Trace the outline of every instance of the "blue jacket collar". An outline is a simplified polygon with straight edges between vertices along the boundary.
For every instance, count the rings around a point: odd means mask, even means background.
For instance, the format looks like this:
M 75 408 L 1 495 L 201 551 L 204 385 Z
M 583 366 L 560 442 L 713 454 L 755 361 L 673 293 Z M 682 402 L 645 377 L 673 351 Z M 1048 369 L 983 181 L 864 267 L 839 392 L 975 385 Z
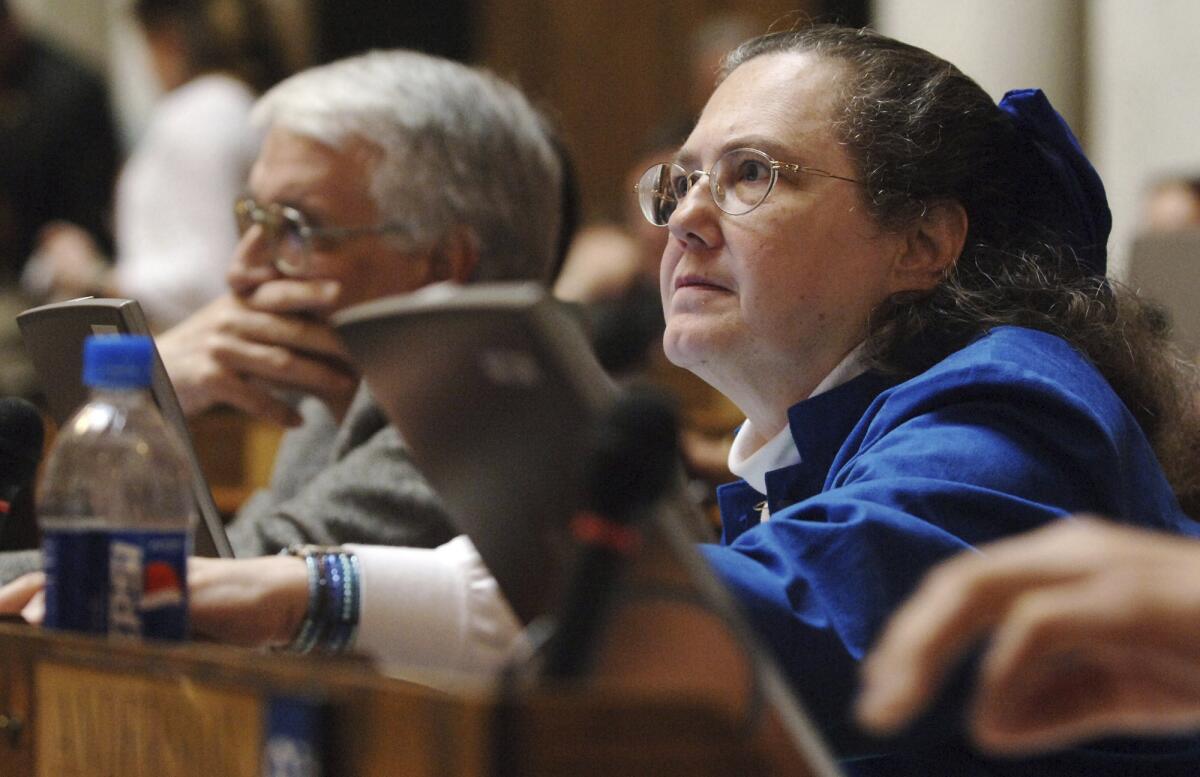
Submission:
M 717 494 L 722 517 L 724 543 L 729 543 L 744 531 L 758 524 L 762 501 L 766 501 L 771 514 L 821 491 L 837 453 L 871 403 L 882 391 L 900 381 L 896 377 L 867 372 L 835 388 L 792 406 L 788 412 L 789 428 L 802 460 L 799 464 L 768 472 L 766 476 L 767 495 L 760 494 L 742 480 L 719 487 Z

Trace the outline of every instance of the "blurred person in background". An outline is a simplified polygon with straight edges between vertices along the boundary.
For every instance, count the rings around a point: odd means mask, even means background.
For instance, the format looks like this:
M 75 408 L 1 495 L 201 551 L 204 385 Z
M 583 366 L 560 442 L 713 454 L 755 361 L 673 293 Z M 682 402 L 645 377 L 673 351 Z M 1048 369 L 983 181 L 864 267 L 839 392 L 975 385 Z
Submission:
M 581 231 L 572 243 L 553 291 L 558 298 L 583 305 L 589 325 L 590 338 L 600 363 L 620 382 L 645 381 L 665 391 L 677 404 L 681 419 L 681 448 L 689 475 L 694 479 L 694 495 L 697 501 L 715 507 L 713 496 L 716 486 L 733 478 L 726 464 L 734 429 L 743 417 L 730 401 L 692 373 L 669 363 L 662 349 L 662 336 L 665 324 L 658 284 L 659 263 L 669 235 L 643 219 L 635 201 L 628 197 L 640 175 L 652 162 L 671 155 L 691 130 L 691 121 L 671 122 L 652 132 L 626 178 L 623 219 L 618 223 L 596 223 Z
M 759 33 L 764 25 L 750 14 L 736 11 L 730 11 L 711 17 L 693 31 L 687 43 L 689 90 L 687 100 L 688 116 L 692 121 L 701 113 L 713 90 L 721 71 L 721 67 L 727 54 L 743 42 Z
M 642 172 L 652 163 L 670 156 L 686 137 L 714 87 L 724 56 L 762 27 L 750 14 L 731 12 L 715 16 L 697 28 L 689 37 L 686 45 L 687 95 L 682 104 L 673 108 L 678 118 L 667 118 L 648 134 L 624 180 L 622 217 L 619 222 L 593 224 L 578 233 L 553 290 L 558 298 L 582 304 L 589 322 L 590 337 L 600 363 L 621 382 L 645 381 L 663 390 L 677 404 L 681 422 L 681 449 L 696 501 L 705 505 L 716 522 L 715 487 L 733 478 L 726 464 L 734 430 L 744 417 L 724 395 L 687 370 L 671 364 L 662 350 L 662 335 L 665 324 L 658 286 L 659 265 L 667 240 L 666 232 L 647 223 L 629 195 Z
M 14 319 L 30 302 L 17 288 L 18 279 L 44 225 L 61 219 L 78 224 L 93 235 L 100 246 L 111 247 L 109 208 L 119 153 L 105 83 L 77 60 L 24 30 L 7 0 L 0 0 L 0 362 L 0 395 L 32 395 L 35 385 L 33 370 L 23 349 Z
M 36 243 L 38 232 L 48 222 L 61 219 L 77 223 L 94 235 L 102 245 L 108 245 L 108 212 L 117 162 L 117 143 L 106 89 L 101 79 L 73 58 L 24 31 L 5 0 L 0 0 L 0 283 L 13 284 Z
M 281 53 L 259 0 L 136 0 L 133 13 L 146 38 L 155 74 L 165 93 L 155 106 L 146 129 L 122 171 L 115 196 L 116 256 L 111 266 L 89 228 L 66 220 L 47 227 L 25 271 L 24 284 L 30 292 L 53 300 L 92 294 L 129 297 L 139 300 L 153 328 L 163 330 L 225 292 L 225 273 L 238 238 L 230 206 L 242 188 L 260 140 L 248 119 L 256 94 L 284 76 Z
M 1153 183 L 1146 195 L 1142 215 L 1142 230 L 1150 232 L 1164 232 L 1200 228 L 1200 175 L 1190 176 L 1179 175 L 1161 178 Z

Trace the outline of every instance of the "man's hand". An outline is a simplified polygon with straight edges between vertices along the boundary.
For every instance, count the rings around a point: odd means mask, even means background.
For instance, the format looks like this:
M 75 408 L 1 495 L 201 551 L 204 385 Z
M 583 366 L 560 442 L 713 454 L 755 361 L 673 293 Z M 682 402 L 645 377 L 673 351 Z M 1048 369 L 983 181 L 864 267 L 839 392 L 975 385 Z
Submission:
M 1098 736 L 1114 734 L 1165 734 L 1200 728 L 1200 542 L 1112 525 L 1089 519 L 1074 519 L 985 547 L 982 554 L 959 557 L 937 568 L 893 618 L 863 669 L 864 692 L 858 707 L 861 722 L 882 734 L 899 729 L 926 705 L 953 663 L 985 634 L 992 635 L 978 678 L 969 723 L 976 742 L 995 752 L 1016 754 L 1056 748 Z
M 345 413 L 359 380 L 333 330 L 323 321 L 339 292 L 335 282 L 282 279 L 263 283 L 244 296 L 227 295 L 214 301 L 156 339 L 157 345 L 186 415 L 192 416 L 220 403 L 236 407 L 252 415 L 290 426 L 300 423 L 299 415 L 279 393 L 298 392 L 315 395 L 326 403 L 337 419 Z

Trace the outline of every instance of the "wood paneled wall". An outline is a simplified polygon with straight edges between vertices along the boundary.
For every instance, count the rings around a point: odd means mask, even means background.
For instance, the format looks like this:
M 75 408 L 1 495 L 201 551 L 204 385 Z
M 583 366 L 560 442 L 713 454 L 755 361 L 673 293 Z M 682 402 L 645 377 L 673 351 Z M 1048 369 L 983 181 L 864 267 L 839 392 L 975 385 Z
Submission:
M 578 171 L 585 218 L 617 217 L 627 196 L 623 182 L 649 132 L 674 117 L 693 117 L 698 109 L 690 95 L 691 50 L 694 34 L 706 21 L 734 11 L 749 16 L 755 32 L 767 30 L 771 23 L 800 12 L 806 19 L 818 3 L 793 0 L 533 0 L 479 0 L 475 14 L 477 59 L 502 75 L 514 79 L 541 106 L 558 119 Z

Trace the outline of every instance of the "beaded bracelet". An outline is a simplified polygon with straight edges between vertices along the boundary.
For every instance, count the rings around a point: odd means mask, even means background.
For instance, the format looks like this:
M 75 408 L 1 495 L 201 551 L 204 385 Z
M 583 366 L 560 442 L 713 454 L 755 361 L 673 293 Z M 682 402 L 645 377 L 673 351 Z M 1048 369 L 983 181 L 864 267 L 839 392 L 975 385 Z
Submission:
M 357 566 L 357 555 L 343 553 L 337 555 L 336 560 L 341 567 L 341 578 L 343 586 L 343 594 L 340 600 L 340 613 L 332 628 L 328 638 L 328 643 L 332 652 L 343 652 L 352 643 L 357 624 L 359 608 L 359 572 Z
M 292 545 L 284 553 L 304 558 L 307 567 L 309 595 L 307 611 L 296 635 L 286 649 L 293 652 L 308 653 L 315 651 L 330 653 L 342 653 L 352 645 L 357 627 L 361 597 L 360 570 L 357 556 L 339 547 L 328 547 L 309 545 Z
M 313 553 L 303 555 L 307 569 L 309 598 L 305 617 L 296 636 L 288 646 L 289 650 L 302 653 L 310 652 L 317 639 L 317 619 L 313 617 L 320 607 L 320 576 L 317 558 Z

